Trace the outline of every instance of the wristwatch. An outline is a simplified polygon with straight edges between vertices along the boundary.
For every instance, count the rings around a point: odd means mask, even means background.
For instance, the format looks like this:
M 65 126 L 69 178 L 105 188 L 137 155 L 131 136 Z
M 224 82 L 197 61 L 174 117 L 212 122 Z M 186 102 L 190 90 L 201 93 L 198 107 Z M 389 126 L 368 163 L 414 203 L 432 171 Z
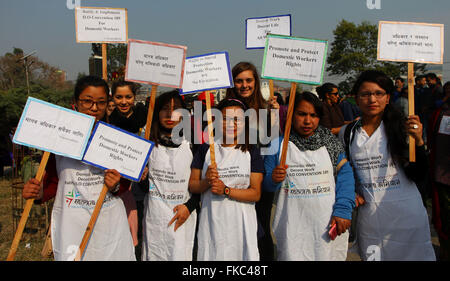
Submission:
M 113 195 L 117 194 L 120 188 L 120 182 L 116 184 L 113 190 L 111 190 L 111 192 Z
M 230 196 L 230 188 L 229 187 L 225 187 L 224 190 L 224 195 L 228 197 Z

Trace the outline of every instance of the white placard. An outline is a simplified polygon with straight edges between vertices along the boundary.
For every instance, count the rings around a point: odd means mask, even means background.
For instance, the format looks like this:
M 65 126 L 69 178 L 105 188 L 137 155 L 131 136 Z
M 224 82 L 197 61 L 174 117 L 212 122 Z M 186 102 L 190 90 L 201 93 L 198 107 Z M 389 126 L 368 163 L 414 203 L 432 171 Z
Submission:
M 439 133 L 442 134 L 450 135 L 450 116 L 443 116 L 441 121 L 439 129 Z
M 254 18 L 250 18 L 246 19 L 246 49 L 263 49 L 265 45 L 266 38 L 268 33 L 288 36 L 292 36 L 291 29 L 291 15 L 282 15 L 278 16 L 262 17 Z
M 139 181 L 154 144 L 150 141 L 106 123 L 102 122 L 98 122 L 91 137 L 82 162 L 104 169 L 116 169 L 122 176 L 135 181 Z
M 83 156 L 91 131 L 95 121 L 94 117 L 87 115 L 40 100 L 29 97 L 26 104 L 13 139 L 14 143 L 31 147 L 56 154 L 80 160 Z
M 262 78 L 287 81 L 307 84 L 318 85 L 322 83 L 324 69 L 328 43 L 323 40 L 310 39 L 306 38 L 291 37 L 269 34 L 267 38 L 262 69 Z
M 409 62 L 424 63 L 439 64 L 443 64 L 443 47 L 444 25 L 440 24 L 413 23 L 403 22 L 394 22 L 380 21 L 378 35 L 378 60 L 388 61 Z
M 195 92 L 199 92 L 209 90 L 233 87 L 233 83 L 228 54 L 227 52 L 221 52 L 219 53 L 215 53 L 192 57 L 186 59 L 184 76 L 183 81 L 183 89 L 182 87 L 183 94 Z
M 76 38 L 76 42 L 81 43 L 126 43 L 128 38 L 127 17 L 127 10 L 123 8 L 111 8 L 89 7 L 76 7 L 75 10 Z
M 174 88 L 182 88 L 185 60 L 187 47 L 183 46 L 137 40 L 129 39 L 128 44 L 128 50 L 125 74 L 125 80 L 142 83 L 157 85 Z

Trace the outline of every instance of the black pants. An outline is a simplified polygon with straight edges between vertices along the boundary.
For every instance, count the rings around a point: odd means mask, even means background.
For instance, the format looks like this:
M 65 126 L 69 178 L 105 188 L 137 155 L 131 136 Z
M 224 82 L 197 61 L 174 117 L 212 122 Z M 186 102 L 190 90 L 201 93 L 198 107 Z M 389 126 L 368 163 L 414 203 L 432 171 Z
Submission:
M 274 261 L 274 246 L 271 234 L 270 219 L 271 215 L 271 211 L 274 198 L 274 192 L 267 192 L 261 191 L 261 199 L 257 202 L 255 206 L 256 210 L 257 218 L 262 228 L 263 232 L 262 236 L 258 236 L 258 247 L 261 261 Z

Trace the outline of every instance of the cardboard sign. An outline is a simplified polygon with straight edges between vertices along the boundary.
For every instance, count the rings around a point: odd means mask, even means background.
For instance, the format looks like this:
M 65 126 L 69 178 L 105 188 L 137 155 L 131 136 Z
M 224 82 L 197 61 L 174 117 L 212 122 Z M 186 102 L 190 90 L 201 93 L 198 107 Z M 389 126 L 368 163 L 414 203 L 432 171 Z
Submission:
M 13 139 L 14 143 L 53 153 L 59 155 L 80 160 L 83 156 L 91 131 L 95 121 L 94 117 L 87 115 L 65 108 L 31 97 L 29 97 L 22 114 Z
M 110 8 L 88 7 L 77 7 L 75 10 L 76 43 L 126 43 L 128 38 L 127 10 L 123 8 Z
M 397 22 L 379 21 L 377 59 L 379 60 L 386 61 L 409 62 L 439 64 L 443 64 L 444 38 L 444 24 L 438 24 L 417 23 L 405 22 Z
M 153 42 L 129 39 L 125 76 L 125 80 L 136 82 L 174 88 L 182 88 L 185 61 L 187 48 L 186 46 L 173 45 Z
M 327 50 L 328 45 L 327 41 L 321 40 L 275 35 L 269 34 L 267 37 L 263 62 L 262 71 L 262 78 L 268 79 L 288 81 L 292 82 L 316 85 L 322 84 L 324 70 Z
M 134 181 L 140 181 L 141 176 L 149 156 L 154 145 L 151 141 L 145 139 L 109 124 L 99 121 L 96 125 L 93 133 L 90 139 L 84 156 L 82 161 L 88 164 L 104 169 L 116 169 L 122 176 Z
M 190 57 L 186 59 L 182 90 L 183 94 L 225 88 L 233 87 L 233 82 L 229 60 L 228 52 L 217 52 L 219 53 L 214 53 Z
M 263 49 L 265 45 L 267 34 L 275 34 L 288 36 L 292 36 L 291 25 L 291 15 L 290 14 L 286 15 L 250 18 L 246 19 L 246 49 Z

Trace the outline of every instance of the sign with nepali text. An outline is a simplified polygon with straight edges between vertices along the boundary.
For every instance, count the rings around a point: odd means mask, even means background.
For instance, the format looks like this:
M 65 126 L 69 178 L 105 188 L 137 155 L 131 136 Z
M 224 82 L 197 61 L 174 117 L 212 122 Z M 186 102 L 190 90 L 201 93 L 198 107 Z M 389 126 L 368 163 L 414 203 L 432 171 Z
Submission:
M 60 155 L 80 160 L 83 156 L 91 131 L 95 121 L 94 117 L 52 104 L 29 96 L 13 138 L 14 143 L 30 147 Z
M 397 22 L 379 21 L 377 59 L 384 61 L 411 62 L 420 63 L 443 64 L 444 40 L 444 24 L 415 23 L 407 22 Z
M 187 47 L 183 46 L 137 40 L 129 39 L 128 46 L 127 60 L 125 74 L 125 80 L 136 82 L 175 88 L 182 88 L 184 69 Z

